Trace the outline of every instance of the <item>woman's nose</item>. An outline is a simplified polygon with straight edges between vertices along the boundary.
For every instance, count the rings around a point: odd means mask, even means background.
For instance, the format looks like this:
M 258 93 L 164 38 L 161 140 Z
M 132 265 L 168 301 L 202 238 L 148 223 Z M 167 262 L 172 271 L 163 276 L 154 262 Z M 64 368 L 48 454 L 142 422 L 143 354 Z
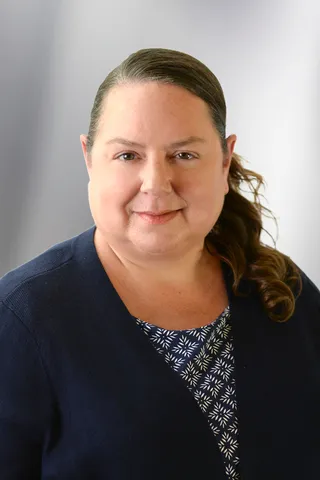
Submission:
M 158 158 L 156 159 L 147 159 L 140 173 L 142 182 L 140 190 L 143 192 L 147 192 L 155 194 L 164 193 L 170 193 L 172 190 L 172 167 L 168 164 L 168 160 L 164 158 Z

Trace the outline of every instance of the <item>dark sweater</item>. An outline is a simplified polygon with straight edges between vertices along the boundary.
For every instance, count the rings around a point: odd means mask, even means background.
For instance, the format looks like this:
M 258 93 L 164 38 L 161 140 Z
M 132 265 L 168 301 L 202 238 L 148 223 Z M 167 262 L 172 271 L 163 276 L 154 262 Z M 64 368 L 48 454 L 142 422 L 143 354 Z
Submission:
M 195 400 L 181 379 L 162 358 L 133 319 L 113 287 L 100 262 L 93 243 L 94 226 L 78 236 L 54 246 L 36 258 L 5 275 L 0 281 L 0 480 L 33 479 L 106 479 L 111 480 L 226 479 L 223 464 L 215 438 L 206 419 Z M 318 480 L 320 476 L 320 292 L 303 271 L 303 292 L 297 301 L 294 316 L 287 323 L 276 323 L 269 319 L 253 285 L 243 280 L 240 287 L 251 292 L 249 298 L 234 296 L 231 290 L 232 272 L 223 264 L 230 305 L 234 344 L 236 386 L 239 424 L 239 452 L 242 476 L 246 480 Z

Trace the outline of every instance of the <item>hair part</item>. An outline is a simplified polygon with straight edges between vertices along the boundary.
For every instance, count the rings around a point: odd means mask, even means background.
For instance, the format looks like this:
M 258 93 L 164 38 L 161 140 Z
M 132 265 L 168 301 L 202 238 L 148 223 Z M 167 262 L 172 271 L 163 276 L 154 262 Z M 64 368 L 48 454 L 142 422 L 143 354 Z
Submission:
M 263 229 L 262 215 L 266 212 L 270 213 L 276 223 L 277 221 L 272 212 L 261 204 L 259 189 L 265 186 L 264 178 L 259 174 L 244 167 L 244 158 L 234 152 L 232 155 L 228 179 L 229 191 L 225 196 L 223 209 L 216 223 L 205 239 L 205 245 L 209 252 L 212 244 L 221 260 L 229 265 L 233 273 L 233 294 L 246 297 L 248 293 L 241 293 L 239 287 L 242 278 L 252 282 L 260 296 L 264 309 L 272 320 L 285 323 L 293 314 L 295 309 L 295 299 L 301 294 L 302 288 L 301 270 L 289 257 L 275 248 L 261 243 L 260 236 Z M 227 156 L 228 152 L 225 134 L 226 128 L 226 105 L 223 90 L 217 78 L 209 68 L 200 61 L 187 53 L 161 48 L 141 49 L 127 57 L 121 64 L 111 71 L 99 87 L 93 104 L 87 140 L 87 152 L 90 157 L 103 112 L 104 100 L 111 88 L 121 85 L 154 81 L 160 83 L 179 86 L 198 96 L 207 104 L 213 125 L 219 135 L 223 155 Z M 248 185 L 255 198 L 251 201 L 241 194 L 241 185 L 244 181 Z

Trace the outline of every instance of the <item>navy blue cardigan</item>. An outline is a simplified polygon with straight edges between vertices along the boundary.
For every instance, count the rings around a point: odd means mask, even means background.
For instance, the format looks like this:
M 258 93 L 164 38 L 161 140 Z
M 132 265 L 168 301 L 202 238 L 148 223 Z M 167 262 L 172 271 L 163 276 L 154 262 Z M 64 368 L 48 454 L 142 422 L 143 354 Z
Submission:
M 161 357 L 130 315 L 108 278 L 98 258 L 93 241 L 94 227 L 73 238 L 54 246 L 36 258 L 5 275 L 0 281 L 0 480 L 55 479 L 161 480 L 166 479 L 225 479 L 223 464 L 214 436 L 207 420 L 182 380 Z M 244 480 L 320 480 L 320 291 L 303 272 L 303 292 L 297 301 L 294 316 L 286 323 L 280 324 L 270 320 L 265 312 L 253 286 L 243 280 L 242 287 L 252 292 L 249 298 L 234 296 L 231 289 L 232 271 L 223 264 L 231 311 L 235 353 L 241 472 Z

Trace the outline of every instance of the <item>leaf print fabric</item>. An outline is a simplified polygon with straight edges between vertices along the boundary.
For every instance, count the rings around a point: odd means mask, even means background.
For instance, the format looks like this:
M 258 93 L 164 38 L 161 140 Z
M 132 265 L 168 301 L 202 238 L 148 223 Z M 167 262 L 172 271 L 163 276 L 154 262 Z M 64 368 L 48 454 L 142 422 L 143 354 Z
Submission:
M 226 475 L 229 480 L 240 480 L 238 449 L 238 430 L 235 380 L 234 369 L 233 343 L 230 319 L 230 310 L 229 305 L 218 318 L 210 324 L 199 328 L 184 330 L 167 330 L 148 323 L 136 318 L 136 322 L 148 337 L 158 352 L 170 366 L 174 370 L 181 376 L 190 392 L 191 392 L 208 421 L 216 440 L 224 461 Z

